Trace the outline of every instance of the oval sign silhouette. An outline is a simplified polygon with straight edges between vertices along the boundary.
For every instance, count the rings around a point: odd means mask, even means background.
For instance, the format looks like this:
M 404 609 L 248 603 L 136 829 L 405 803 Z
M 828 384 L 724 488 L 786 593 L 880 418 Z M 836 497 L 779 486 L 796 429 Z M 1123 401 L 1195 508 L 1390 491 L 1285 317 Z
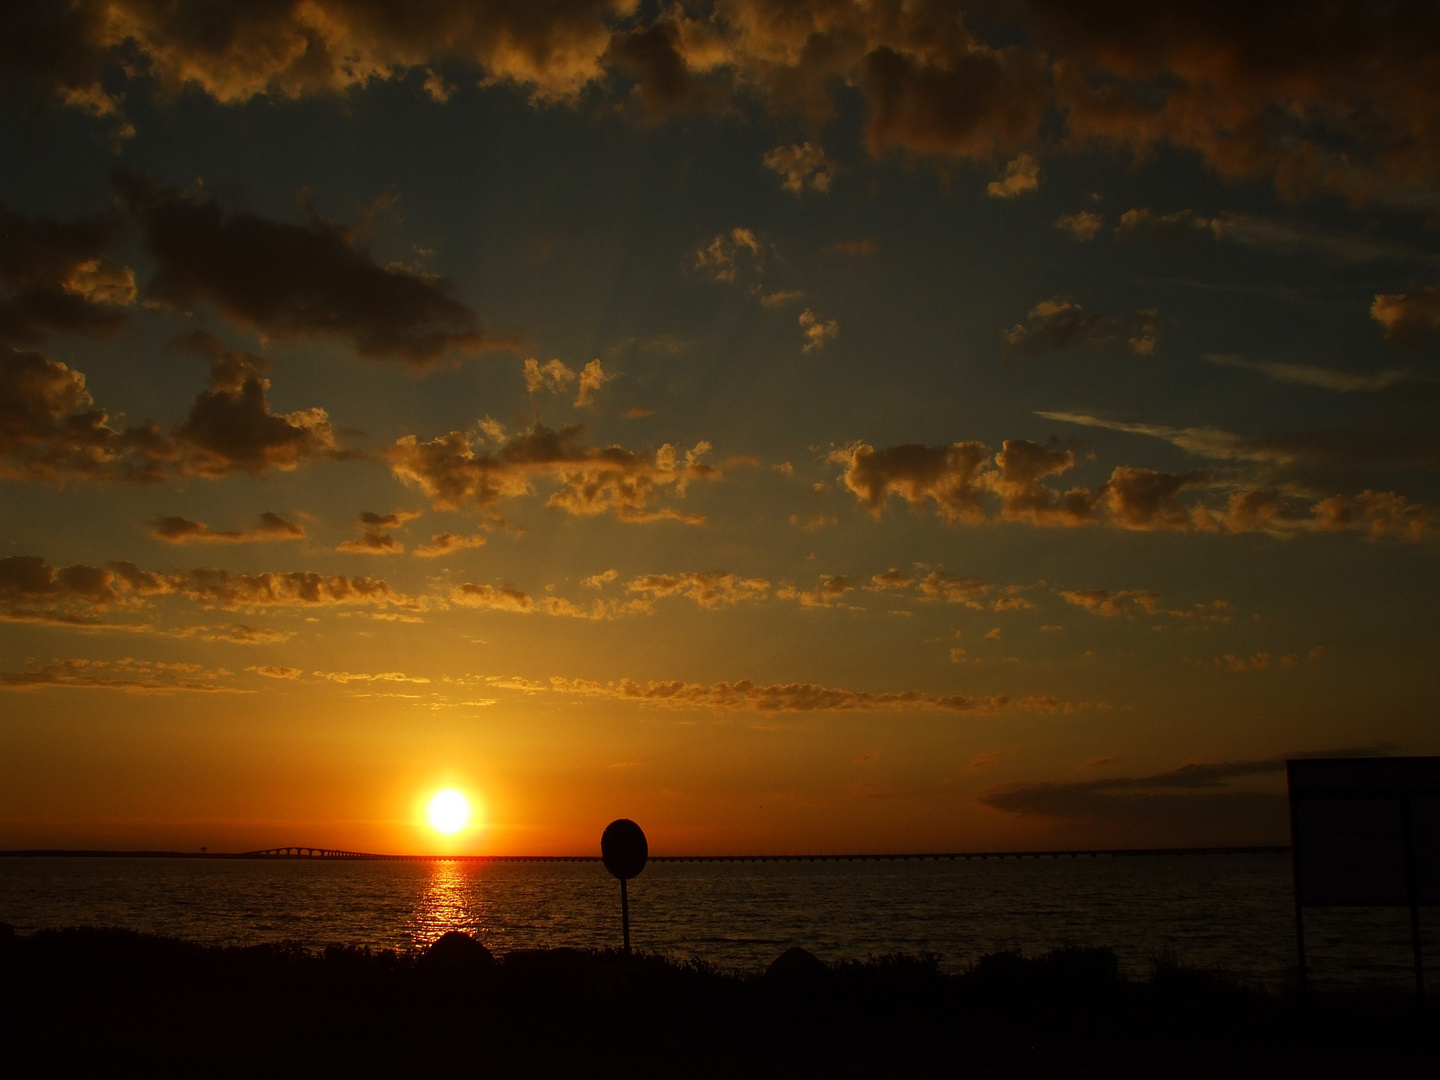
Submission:
M 638 876 L 645 866 L 648 856 L 648 846 L 644 833 L 636 823 L 628 819 L 617 819 L 606 827 L 601 838 L 602 860 L 609 873 L 623 881 Z

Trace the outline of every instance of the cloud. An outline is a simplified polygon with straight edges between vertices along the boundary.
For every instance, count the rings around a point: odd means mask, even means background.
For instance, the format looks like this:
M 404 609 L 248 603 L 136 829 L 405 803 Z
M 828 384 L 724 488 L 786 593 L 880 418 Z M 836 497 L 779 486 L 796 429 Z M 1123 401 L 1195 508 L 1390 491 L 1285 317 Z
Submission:
M 993 198 L 1014 198 L 1027 192 L 1038 190 L 1040 183 L 1040 171 L 1039 164 L 1035 157 L 1028 153 L 1022 153 L 1008 163 L 1000 177 L 987 185 L 987 194 Z
M 836 242 L 826 249 L 829 253 L 852 258 L 867 257 L 874 254 L 878 251 L 878 243 L 872 238 L 863 238 Z
M 759 684 L 744 680 L 707 685 L 675 681 L 639 683 L 626 679 L 602 683 L 588 680 L 552 677 L 549 689 L 556 693 L 600 697 L 673 708 L 705 708 L 727 711 L 757 711 L 765 714 L 849 711 L 926 711 L 986 715 L 1015 712 L 1070 713 L 1087 706 L 1040 695 L 1013 698 L 1003 695 L 979 697 L 962 695 L 938 695 L 916 690 L 875 693 L 827 687 L 811 683 Z
M 1071 214 L 1061 215 L 1055 222 L 1055 228 L 1070 235 L 1077 241 L 1086 242 L 1093 240 L 1098 234 L 1103 225 L 1103 215 L 1092 211 L 1084 210 Z
M 113 336 L 125 322 L 136 295 L 134 272 L 114 262 L 105 252 L 120 230 L 115 218 L 99 216 L 65 221 L 20 216 L 0 205 L 0 341 L 33 343 L 52 333 L 76 333 L 105 337 Z
M 435 558 L 447 555 L 456 551 L 483 546 L 486 542 L 486 537 L 481 534 L 465 536 L 447 532 L 432 535 L 431 541 L 412 550 L 414 556 L 425 558 Z
M 1248 360 L 1238 356 L 1206 354 L 1204 358 L 1211 363 L 1254 371 L 1276 382 L 1306 386 L 1341 393 L 1363 393 L 1394 394 L 1408 398 L 1440 399 L 1440 380 L 1408 370 L 1388 369 L 1371 372 L 1358 372 L 1328 367 L 1280 362 Z
M 343 685 L 353 682 L 383 682 L 421 684 L 427 684 L 431 681 L 425 677 L 410 676 L 402 672 L 356 673 L 345 671 L 323 671 L 317 670 L 312 672 L 313 677 Z
M 989 449 L 979 442 L 965 442 L 936 447 L 911 444 L 877 449 L 860 441 L 831 452 L 828 460 L 844 466 L 843 483 L 875 517 L 879 517 L 891 495 L 899 495 L 913 507 L 933 499 L 938 513 L 947 520 L 977 521 L 985 517 L 981 499 L 987 489 L 983 471 L 990 458 Z
M 182 338 L 177 345 L 212 358 L 210 388 L 194 397 L 188 415 L 166 435 L 154 421 L 124 428 L 113 426 L 111 414 L 95 407 L 84 374 L 36 351 L 0 350 L 0 475 L 62 483 L 72 480 L 159 481 L 168 475 L 216 478 L 242 471 L 258 475 L 273 470 L 290 471 L 313 457 L 341 457 L 327 413 L 318 407 L 280 415 L 270 410 L 266 359 L 227 347 L 211 335 L 196 333 Z
M 803 590 L 790 585 L 782 587 L 776 591 L 777 598 L 797 601 L 803 608 L 820 608 L 839 607 L 860 610 L 844 602 L 844 598 L 856 588 L 851 579 L 843 575 L 821 575 L 819 582 L 813 590 Z
M 524 361 L 523 369 L 527 392 L 534 394 L 544 390 L 552 392 L 561 392 L 576 380 L 576 373 L 556 357 L 542 365 L 533 356 Z
M 884 591 L 907 588 L 915 582 L 915 576 L 893 567 L 884 572 L 873 575 L 871 579 L 871 585 L 865 588 L 875 591 Z
M 821 144 L 808 142 L 801 144 L 778 146 L 767 152 L 763 160 L 764 166 L 780 175 L 783 189 L 798 196 L 806 189 L 822 193 L 828 192 L 835 175 L 836 164 L 827 157 Z
M 1387 341 L 1400 347 L 1411 348 L 1440 339 L 1440 287 L 1431 286 L 1406 293 L 1376 294 L 1369 313 L 1382 327 Z
M 101 7 L 86 5 L 50 9 L 40 16 L 27 5 L 14 6 L 5 21 L 6 58 L 21 65 L 11 78 L 22 78 L 56 98 L 93 112 L 111 111 L 119 105 L 106 92 L 101 78 L 119 72 L 153 79 L 162 97 L 173 98 L 183 90 L 199 91 L 224 104 L 238 104 L 256 97 L 290 98 L 356 91 L 371 83 L 425 72 L 427 94 L 442 101 L 446 95 L 433 67 L 456 62 L 478 70 L 484 82 L 517 84 L 538 100 L 568 99 L 603 74 L 602 59 L 611 42 L 610 20 L 630 7 L 615 0 L 580 0 L 554 5 L 496 2 L 476 4 L 450 0 L 397 10 L 384 5 L 323 0 L 302 4 L 234 5 L 198 12 L 194 3 L 156 4 L 147 0 L 116 0 Z
M 1059 595 L 1069 603 L 1098 616 L 1111 617 L 1136 614 L 1155 615 L 1158 609 L 1159 595 L 1149 590 L 1121 590 L 1116 592 L 1100 589 L 1063 591 Z
M 705 519 L 670 508 L 652 509 L 652 503 L 667 489 L 682 498 L 693 480 L 719 480 L 721 473 L 701 460 L 711 447 L 703 441 L 682 455 L 669 443 L 651 455 L 641 455 L 618 446 L 599 448 L 579 444 L 582 429 L 574 426 L 555 431 L 538 423 L 529 431 L 511 437 L 494 454 L 476 453 L 476 444 L 484 439 L 457 430 L 426 442 L 405 435 L 388 452 L 394 476 L 426 493 L 437 510 L 465 510 L 492 517 L 499 501 L 530 495 L 537 480 L 545 479 L 557 485 L 546 505 L 581 517 L 613 512 L 622 521 L 676 520 L 691 524 L 703 524 Z
M 1362 235 L 1337 233 L 1304 223 L 1228 212 L 1208 217 L 1190 209 L 1159 213 L 1146 208 L 1134 208 L 1123 213 L 1114 232 L 1115 243 L 1142 240 L 1182 243 L 1204 238 L 1219 242 L 1227 242 L 1279 254 L 1319 255 L 1337 263 L 1358 263 L 1378 261 L 1434 261 L 1434 257 L 1411 247 L 1371 239 Z
M 449 600 L 458 606 L 488 610 L 508 611 L 515 613 L 527 613 L 534 608 L 533 598 L 524 592 L 509 586 L 496 587 L 488 585 L 465 582 L 451 590 Z
M 382 266 L 360 243 L 360 231 L 314 216 L 302 226 L 273 220 L 168 188 L 157 188 L 141 176 L 118 172 L 115 185 L 143 229 L 147 250 L 156 264 L 156 273 L 144 288 L 147 301 L 185 309 L 208 303 L 236 325 L 270 338 L 336 338 L 349 344 L 359 356 L 425 366 L 454 354 L 471 354 L 502 343 L 486 337 L 478 328 L 473 310 L 453 296 L 449 283 L 394 263 Z
M 249 543 L 301 539 L 306 535 L 303 528 L 272 512 L 263 512 L 255 526 L 247 530 L 216 530 L 203 523 L 179 516 L 161 516 L 146 522 L 152 538 L 171 544 L 204 543 Z
M 991 586 L 980 579 L 972 577 L 963 577 L 934 569 L 916 584 L 919 592 L 928 599 L 963 605 L 978 610 L 983 608 L 982 598 L 990 591 Z
M 825 320 L 816 315 L 810 308 L 806 308 L 799 317 L 799 324 L 803 329 L 806 342 L 801 351 L 807 353 L 820 349 L 828 342 L 839 336 L 839 323 L 834 320 Z
M 344 541 L 337 545 L 336 550 L 350 553 L 384 555 L 404 553 L 405 547 L 388 531 L 421 516 L 419 512 L 401 510 L 382 515 L 371 511 L 363 511 L 357 522 L 363 529 L 360 537 Z
M 1033 41 L 1060 62 L 1053 68 L 1056 105 L 1066 113 L 1066 140 L 1071 146 L 1110 145 L 1144 156 L 1163 144 L 1191 152 L 1223 180 L 1240 181 L 1268 178 L 1283 197 L 1294 199 L 1337 193 L 1355 202 L 1375 198 L 1405 205 L 1432 205 L 1437 166 L 1436 129 L 1440 104 L 1431 86 L 1412 75 L 1433 65 L 1437 50 L 1427 8 L 1407 2 L 1381 10 L 1340 4 L 1322 8 L 1294 2 L 1272 4 L 1239 18 L 1229 7 L 1199 4 L 1159 8 L 1132 0 L 1121 0 L 1101 10 L 1046 0 L 1033 0 L 1028 6 Z
M 271 413 L 268 395 L 271 383 L 263 374 L 270 366 L 267 360 L 244 351 L 228 349 L 215 336 L 196 332 L 181 339 L 176 346 L 201 353 L 212 359 L 210 388 L 194 397 L 188 416 L 171 432 L 182 472 L 212 478 L 239 472 L 262 474 L 271 470 L 292 471 L 305 460 L 319 456 L 334 456 L 338 451 L 328 414 L 318 407 L 285 414 Z
M 730 572 L 711 571 L 643 575 L 625 583 L 626 592 L 652 600 L 673 596 L 683 596 L 703 608 L 715 609 L 743 602 L 764 600 L 769 596 L 770 582 L 756 578 L 743 579 Z M 598 575 L 584 583 L 589 585 L 605 575 Z
M 1000 336 L 1014 354 L 1031 354 L 1058 351 L 1076 344 L 1095 350 L 1122 337 L 1128 351 L 1140 355 L 1150 355 L 1156 346 L 1158 312 L 1153 309 L 1139 309 L 1131 317 L 1119 318 L 1085 311 L 1079 303 L 1058 296 L 1037 304 L 1029 311 L 1025 322 L 1019 323 Z
M 1042 446 L 1028 440 L 1006 440 L 994 460 L 999 470 L 989 475 L 989 486 L 1001 499 L 1000 517 L 1007 520 L 1021 520 L 1040 525 L 1077 525 L 1096 520 L 1096 496 L 1089 489 L 1076 487 L 1060 493 L 1040 482 L 1047 477 L 1058 476 L 1070 470 L 1076 464 L 1073 451 L 1052 446 Z
M 267 678 L 281 680 L 294 680 L 304 673 L 300 668 L 265 664 L 267 665 L 251 665 L 246 667 L 245 671 Z
M 593 402 L 594 396 L 606 382 L 611 381 L 618 376 L 607 374 L 603 371 L 601 362 L 598 358 L 588 362 L 580 373 L 578 393 L 573 405 L 580 408 L 589 407 Z
M 137 660 L 129 657 L 114 661 L 75 658 L 51 661 L 40 667 L 14 672 L 0 672 L 0 690 L 27 691 L 56 687 L 107 690 L 136 694 L 206 693 L 247 693 L 251 691 L 219 682 L 225 673 L 206 670 L 199 664 Z
M 689 105 L 731 112 L 751 108 L 819 130 L 858 95 L 866 114 L 865 142 L 873 156 L 893 151 L 991 162 L 1026 152 L 1112 147 L 1142 158 L 1165 146 L 1193 155 L 1221 179 L 1234 182 L 1268 179 L 1286 199 L 1327 195 L 1433 208 L 1440 169 L 1440 100 L 1424 78 L 1438 57 L 1427 6 L 1409 1 L 1381 7 L 1338 4 L 1319 9 L 1289 0 L 1239 17 L 1227 6 L 1193 4 L 1177 9 L 1119 0 L 1100 9 L 1049 0 L 1030 0 L 989 41 L 970 29 L 956 3 L 856 4 L 807 0 L 778 7 L 763 0 L 637 5 L 631 0 L 585 0 L 548 4 L 446 0 L 404 7 L 333 0 L 197 9 L 194 1 L 115 0 L 104 5 L 8 5 L 0 10 L 0 73 L 5 81 L 91 115 L 114 118 L 124 95 L 152 92 L 165 102 L 188 90 L 224 103 L 341 94 L 387 80 L 410 79 L 435 101 L 448 97 L 451 70 L 484 84 L 511 84 L 539 103 L 630 95 L 651 118 Z
M 699 248 L 693 253 L 694 267 L 717 281 L 734 282 L 742 269 L 756 270 L 763 262 L 763 248 L 752 229 L 736 227 L 726 232 L 719 233 L 707 244 Z

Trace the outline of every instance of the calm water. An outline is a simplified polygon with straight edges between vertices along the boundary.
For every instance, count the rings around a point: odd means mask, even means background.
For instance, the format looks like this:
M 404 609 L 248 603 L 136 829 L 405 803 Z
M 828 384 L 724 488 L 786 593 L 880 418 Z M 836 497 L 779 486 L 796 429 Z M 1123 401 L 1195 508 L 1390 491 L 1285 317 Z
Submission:
M 947 969 L 961 969 L 988 952 L 1018 948 L 1031 955 L 1064 943 L 1112 946 L 1129 974 L 1145 974 L 1157 952 L 1170 951 L 1186 965 L 1225 970 L 1255 983 L 1278 986 L 1295 962 L 1289 855 L 1191 856 L 1108 859 L 794 863 L 652 863 L 630 886 L 633 942 L 639 948 L 679 957 L 697 956 L 731 969 L 759 969 L 789 945 L 800 944 L 828 960 L 926 949 L 940 954 Z M 619 888 L 598 863 L 519 864 L 0 858 L 0 918 L 23 933 L 54 925 L 115 925 L 215 944 L 297 941 L 314 946 L 338 942 L 402 949 L 422 947 L 449 929 L 475 933 L 495 952 L 538 946 L 619 944 Z M 1407 912 L 1379 910 L 1310 911 L 1306 913 L 1312 975 L 1320 984 L 1408 983 L 1412 978 Z M 1429 946 L 1426 964 L 1440 970 L 1440 947 Z M 1440 926 L 1426 926 L 1431 939 L 1440 939 Z

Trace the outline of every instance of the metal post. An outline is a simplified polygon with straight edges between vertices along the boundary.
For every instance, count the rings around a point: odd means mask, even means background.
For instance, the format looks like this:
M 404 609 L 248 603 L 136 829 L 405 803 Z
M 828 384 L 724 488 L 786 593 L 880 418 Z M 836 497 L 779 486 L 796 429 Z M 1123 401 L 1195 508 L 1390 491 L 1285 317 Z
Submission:
M 1293 781 L 1289 776 L 1291 763 L 1287 762 L 1287 785 L 1289 789 L 1289 797 L 1291 832 L 1292 884 L 1295 917 L 1298 969 L 1298 990 L 1303 1002 L 1307 989 L 1307 971 L 1303 916 L 1303 901 L 1301 883 L 1300 858 L 1300 849 L 1298 841 L 1297 804 Z
M 1402 829 L 1405 863 L 1407 897 L 1409 907 L 1416 989 L 1417 997 L 1423 1000 L 1425 996 L 1425 985 L 1422 947 L 1418 911 L 1418 893 L 1414 854 L 1411 803 L 1408 795 L 1401 799 L 1402 815 Z
M 623 877 L 621 881 L 622 917 L 624 951 L 627 956 L 631 953 L 629 920 L 628 911 L 628 904 L 627 881 Z

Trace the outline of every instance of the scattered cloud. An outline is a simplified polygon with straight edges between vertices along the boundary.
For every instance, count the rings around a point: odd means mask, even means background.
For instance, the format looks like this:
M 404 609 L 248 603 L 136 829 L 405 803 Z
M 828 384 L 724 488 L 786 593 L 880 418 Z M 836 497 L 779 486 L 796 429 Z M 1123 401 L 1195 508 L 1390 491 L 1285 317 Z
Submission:
M 114 661 L 77 658 L 51 661 L 41 666 L 13 672 L 0 672 L 0 690 L 29 691 L 55 687 L 116 691 L 135 694 L 210 693 L 252 693 L 221 681 L 228 672 L 209 670 L 198 664 L 191 663 L 137 660 L 129 657 Z
M 534 609 L 534 599 L 524 592 L 509 586 L 495 587 L 490 585 L 465 582 L 452 589 L 449 596 L 451 602 L 462 607 L 523 613 L 527 613 Z
M 987 185 L 987 194 L 993 198 L 1014 198 L 1027 192 L 1038 190 L 1040 183 L 1040 169 L 1038 160 L 1030 153 L 1022 153 L 1007 163 L 1001 176 Z
M 716 281 L 733 282 L 742 270 L 751 271 L 758 269 L 763 264 L 763 247 L 752 229 L 736 227 L 728 231 L 720 233 L 693 253 L 693 262 L 695 269 L 706 274 Z
M 673 596 L 682 596 L 705 608 L 715 609 L 749 601 L 757 601 L 769 598 L 770 582 L 757 578 L 741 578 L 732 573 L 714 571 L 643 575 L 625 583 L 626 592 L 652 600 Z M 586 579 L 587 586 L 594 579 Z
M 839 336 L 839 323 L 834 320 L 825 320 L 815 314 L 812 309 L 806 308 L 799 317 L 799 323 L 803 330 L 806 342 L 801 351 L 807 353 L 820 349 L 828 342 Z
M 856 589 L 852 579 L 843 575 L 822 575 L 815 589 L 805 590 L 792 586 L 783 586 L 776 590 L 776 597 L 783 600 L 793 600 L 807 608 L 818 608 L 841 607 L 854 610 L 862 610 L 845 602 L 845 597 Z
M 405 546 L 388 531 L 420 516 L 418 512 L 400 510 L 385 514 L 363 510 L 356 522 L 363 528 L 360 537 L 344 541 L 337 545 L 336 550 L 349 553 L 381 555 L 402 554 Z
M 204 523 L 179 516 L 161 516 L 145 522 L 152 538 L 176 545 L 191 543 L 217 543 L 234 544 L 303 539 L 306 534 L 302 527 L 272 512 L 263 512 L 254 527 L 246 530 L 217 530 Z
M 492 518 L 500 501 L 532 494 L 536 480 L 546 479 L 557 486 L 545 505 L 580 517 L 611 513 L 624 522 L 671 520 L 703 525 L 704 518 L 670 508 L 652 509 L 652 504 L 664 491 L 683 497 L 691 481 L 720 479 L 721 473 L 701 460 L 711 447 L 703 441 L 683 454 L 667 443 L 652 455 L 642 455 L 613 445 L 604 449 L 580 444 L 581 427 L 573 426 L 556 431 L 538 423 L 531 430 L 512 436 L 493 454 L 475 452 L 484 436 L 458 431 L 421 443 L 415 436 L 402 436 L 388 452 L 394 476 L 426 493 L 437 510 L 468 510 Z
M 782 178 L 782 188 L 798 196 L 806 190 L 828 193 L 836 171 L 836 164 L 827 157 L 821 144 L 808 142 L 801 144 L 777 146 L 765 154 L 763 161 L 765 167 L 777 173 Z
M 1010 351 L 1016 354 L 1035 354 L 1062 350 L 1073 345 L 1096 349 L 1122 339 L 1127 350 L 1138 355 L 1152 354 L 1157 343 L 1159 313 L 1154 309 L 1139 309 L 1130 317 L 1118 318 L 1087 311 L 1077 302 L 1057 296 L 1037 304 L 1029 311 L 1025 322 L 1017 324 L 1000 336 Z
M 451 554 L 457 551 L 483 546 L 487 539 L 482 533 L 466 536 L 448 532 L 433 534 L 430 542 L 416 547 L 411 553 L 415 556 L 425 558 L 436 558 Z
M 24 217 L 0 206 L 0 341 L 31 344 L 53 333 L 75 333 L 105 337 L 113 336 L 126 321 L 137 296 L 133 271 L 114 262 L 105 252 L 120 230 L 120 222 L 112 216 L 99 216 L 66 221 Z
M 1003 695 L 979 697 L 962 695 L 938 695 L 916 690 L 877 693 L 833 688 L 807 683 L 761 685 L 745 680 L 707 685 L 675 681 L 639 683 L 626 679 L 606 682 L 552 677 L 549 689 L 556 693 L 600 697 L 673 708 L 704 708 L 727 711 L 755 711 L 763 713 L 794 713 L 844 711 L 931 711 L 986 715 L 1014 712 L 1071 713 L 1087 706 L 1041 695 L 1013 698 Z
M 1068 234 L 1077 241 L 1086 242 L 1093 240 L 1098 234 L 1103 226 L 1103 215 L 1092 211 L 1084 210 L 1075 213 L 1062 215 L 1055 221 L 1055 228 Z
M 830 254 L 853 258 L 867 257 L 875 254 L 878 250 L 878 243 L 872 238 L 862 238 L 835 242 L 827 250 Z
M 1371 317 L 1382 326 L 1387 342 L 1405 348 L 1410 348 L 1440 339 L 1440 287 L 1433 286 L 1404 293 L 1376 294 L 1370 309 Z
M 263 665 L 250 665 L 245 668 L 246 671 L 263 677 L 278 680 L 294 680 L 303 674 L 302 669 L 278 665 L 267 664 Z

